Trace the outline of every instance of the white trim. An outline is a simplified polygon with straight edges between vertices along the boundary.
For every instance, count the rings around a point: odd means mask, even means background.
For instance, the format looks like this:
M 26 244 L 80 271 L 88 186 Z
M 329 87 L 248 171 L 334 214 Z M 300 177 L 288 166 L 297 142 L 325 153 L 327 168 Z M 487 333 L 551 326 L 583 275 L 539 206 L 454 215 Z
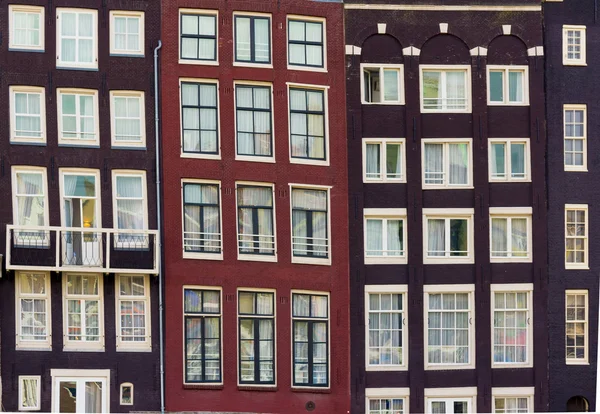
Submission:
M 448 23 L 439 23 L 439 27 L 440 33 L 448 33 Z
M 23 51 L 28 52 L 30 51 L 45 52 L 45 31 L 46 27 L 45 14 L 45 8 L 41 6 L 18 4 L 9 4 L 9 16 L 8 20 L 9 30 L 9 37 L 8 47 L 9 51 Z M 15 13 L 26 13 L 39 14 L 39 44 L 34 46 L 22 45 L 14 44 L 15 38 L 13 31 L 15 27 L 14 17 Z
M 533 249 L 532 207 L 490 207 L 489 227 L 490 259 L 490 263 L 519 262 L 532 262 Z M 512 219 L 525 219 L 527 232 L 527 250 L 525 256 L 518 256 L 514 255 L 513 246 Z M 506 252 L 499 252 L 507 254 L 506 256 L 498 255 L 494 256 L 493 245 L 493 219 L 506 219 Z
M 408 259 L 408 240 L 407 233 L 408 221 L 406 215 L 406 209 L 376 209 L 363 209 L 363 224 L 364 260 L 364 264 L 406 264 Z M 367 220 L 382 220 L 382 232 L 381 236 L 383 251 L 381 251 L 381 256 L 371 255 L 367 255 L 368 237 Z M 402 224 L 402 249 L 400 255 L 393 255 L 383 254 L 389 252 L 387 244 L 387 226 L 388 220 L 399 220 Z
M 470 263 L 474 263 L 474 209 L 456 209 L 450 208 L 446 209 L 441 208 L 437 209 L 423 209 L 423 263 L 428 264 Z M 444 256 L 427 256 L 428 246 L 428 218 L 435 219 L 445 219 L 447 228 L 451 219 L 467 219 L 467 232 L 468 236 L 467 245 L 467 256 L 450 256 L 445 254 Z M 449 232 L 446 231 L 445 251 L 450 248 L 449 241 Z
M 524 396 L 528 397 L 535 395 L 535 387 L 492 387 L 492 396 L 497 397 L 503 397 Z
M 565 204 L 564 211 L 564 228 L 565 250 L 565 269 L 582 269 L 586 270 L 589 269 L 589 208 L 587 204 Z M 585 229 L 585 233 L 583 237 L 584 241 L 584 262 L 582 263 L 575 262 L 571 263 L 567 262 L 566 248 L 567 232 L 567 210 L 584 210 Z
M 562 43 L 563 61 L 563 65 L 568 66 L 587 66 L 586 59 L 586 26 L 582 25 L 562 25 Z M 579 31 L 581 43 L 580 44 L 580 57 L 576 58 L 568 59 L 568 31 Z
M 42 174 L 42 188 L 44 203 L 44 221 L 43 226 L 49 226 L 49 221 L 48 184 L 46 167 L 28 166 L 13 165 L 11 168 L 11 177 L 12 203 L 13 215 L 12 219 L 14 224 L 19 225 L 19 211 L 17 198 L 18 194 L 17 174 L 22 173 Z M 41 241 L 44 247 L 49 246 L 50 242 L 50 234 L 45 235 Z M 12 234 L 14 239 L 13 243 L 20 244 L 19 233 L 20 232 L 16 231 Z M 39 226 L 30 226 L 34 228 Z
M 510 35 L 511 33 L 511 25 L 502 25 L 503 34 L 506 35 Z
M 18 376 L 18 411 L 39 411 L 41 408 L 41 376 L 24 375 L 26 376 Z M 24 389 L 23 385 L 25 380 L 32 380 L 36 381 L 35 396 L 36 405 L 32 407 L 24 407 L 23 402 L 24 402 L 23 395 Z
M 145 56 L 145 13 L 141 11 L 111 10 L 110 13 L 110 21 L 109 48 L 111 56 Z M 131 18 L 136 17 L 139 19 L 138 32 L 138 48 L 135 50 L 117 50 L 115 43 L 115 17 L 122 17 Z
M 111 137 L 111 144 L 113 148 L 124 147 L 137 147 L 146 148 L 146 128 L 145 105 L 145 93 L 142 91 L 116 90 L 112 90 L 109 92 L 110 98 L 110 115 Z M 115 99 L 116 97 L 125 98 L 138 98 L 140 113 L 139 111 L 140 134 L 140 140 L 116 140 L 116 110 Z
M 589 312 L 589 291 L 581 289 L 567 289 L 565 292 L 565 365 L 589 365 L 589 327 L 590 323 Z M 568 358 L 566 352 L 566 337 L 567 333 L 566 328 L 566 324 L 570 322 L 567 319 L 567 297 L 570 295 L 584 295 L 585 299 L 584 342 L 584 359 Z M 575 321 L 571 321 L 571 323 L 579 323 L 582 321 L 576 319 Z
M 365 397 L 375 397 L 388 398 L 386 397 L 395 398 L 399 398 L 408 397 L 410 394 L 410 388 L 406 387 L 389 387 L 385 388 L 365 388 Z M 404 412 L 409 412 L 406 408 Z
M 51 277 L 50 272 L 33 272 L 15 271 L 15 309 L 15 350 L 52 350 L 52 320 Z M 21 340 L 21 296 L 31 299 L 45 299 L 46 332 L 47 331 L 46 339 L 42 341 Z M 21 293 L 21 277 L 28 274 L 37 274 L 44 275 L 45 290 L 45 294 L 25 294 Z
M 326 18 L 311 16 L 288 14 L 286 17 L 286 62 L 288 70 L 292 70 L 316 72 L 327 72 L 327 33 Z M 289 21 L 291 20 L 310 22 L 318 22 L 322 23 L 323 65 L 323 67 L 317 67 L 293 65 L 289 63 Z
M 59 145 L 78 146 L 87 146 L 100 147 L 100 136 L 99 125 L 100 121 L 99 114 L 98 90 L 73 88 L 56 88 L 57 100 L 56 102 L 57 108 L 58 141 Z M 69 133 L 78 135 L 82 133 L 79 129 L 80 127 L 80 122 L 81 113 L 77 110 L 80 106 L 78 100 L 79 96 L 92 96 L 94 124 L 94 139 L 70 138 L 63 138 L 63 126 L 62 99 L 63 95 L 71 95 L 75 96 L 76 111 L 75 115 L 77 123 L 77 128 L 75 133 Z
M 421 64 L 419 67 L 419 87 L 420 107 L 421 113 L 472 113 L 472 92 L 471 65 L 447 65 Z M 443 97 L 445 94 L 445 82 L 444 73 L 449 72 L 465 72 L 465 109 L 424 109 L 424 99 L 423 94 L 424 90 L 423 83 L 423 71 L 432 71 L 441 72 L 439 87 Z
M 528 12 L 538 12 L 542 10 L 541 5 L 530 6 L 522 5 L 524 6 L 515 5 L 507 6 L 485 5 L 438 5 L 440 4 L 430 5 L 400 4 L 366 4 L 360 3 L 352 4 L 344 3 L 344 9 L 363 10 L 391 10 L 414 11 L 505 11 Z
M 125 383 L 120 384 L 120 397 L 119 399 L 120 405 L 134 405 L 134 386 L 133 384 L 129 382 L 125 382 Z M 131 387 L 131 401 L 128 403 L 124 403 L 123 400 L 123 391 L 125 387 Z
M 57 7 L 56 11 L 56 67 L 59 69 L 72 69 L 76 70 L 80 69 L 89 70 L 98 70 L 98 37 L 99 33 L 98 28 L 98 11 L 95 9 Z M 61 26 L 60 19 L 63 13 L 76 13 L 77 19 L 80 14 L 92 14 L 92 29 L 91 27 L 93 45 L 92 52 L 92 63 L 70 62 L 66 62 L 62 60 L 61 39 Z M 76 41 L 76 55 L 78 55 L 79 47 Z M 75 36 L 79 39 L 79 33 Z M 76 25 L 79 26 L 79 20 Z M 44 21 L 44 28 L 46 25 Z
M 41 143 L 45 144 L 47 139 L 46 110 L 46 104 L 45 87 L 18 85 L 12 85 L 9 87 L 10 95 L 10 143 Z M 40 130 L 41 136 L 39 137 L 28 136 L 20 137 L 16 137 L 16 93 L 39 94 L 40 98 Z
M 406 142 L 405 138 L 362 138 L 362 157 L 363 183 L 406 183 Z M 387 164 L 386 160 L 387 156 L 387 144 L 395 144 L 400 145 L 401 155 L 400 164 L 400 178 L 387 178 Z M 380 166 L 380 178 L 367 178 L 367 144 L 374 144 L 379 145 Z
M 446 403 L 451 403 L 455 401 L 466 401 L 468 405 L 467 413 L 477 413 L 476 403 L 477 405 L 477 387 L 463 387 L 457 388 L 425 388 L 424 391 L 425 413 L 431 413 L 430 404 L 435 401 L 442 401 Z M 454 411 L 449 411 L 450 413 Z
M 385 23 L 378 23 L 377 26 L 378 30 L 378 34 L 386 34 L 386 30 L 387 24 Z
M 419 56 L 420 54 L 420 49 L 417 48 L 413 46 L 408 46 L 410 47 L 403 48 L 403 55 L 406 56 Z
M 115 313 L 116 351 L 119 352 L 145 351 L 150 352 L 152 349 L 151 337 L 152 339 L 151 328 L 151 288 L 148 275 L 119 274 L 115 274 Z M 136 301 L 144 303 L 145 341 L 123 341 L 121 338 L 121 319 L 120 304 L 121 300 L 126 301 Z M 128 296 L 121 295 L 120 286 L 120 281 L 121 277 L 142 277 L 144 282 L 144 296 L 126 295 Z
M 577 140 L 583 141 L 583 165 L 568 165 L 564 164 L 564 171 L 581 172 L 588 172 L 587 159 L 587 151 L 588 153 L 587 144 L 588 139 L 587 124 L 587 104 L 564 104 L 563 107 L 563 144 L 563 149 L 566 149 L 565 142 L 566 139 Z M 566 111 L 583 111 L 583 137 L 566 137 L 566 117 L 565 115 Z
M 85 388 L 85 382 L 90 381 L 101 382 L 103 386 L 102 393 L 102 408 L 101 412 L 110 412 L 110 391 L 111 369 L 104 370 L 98 369 L 50 369 L 52 385 L 51 390 L 51 400 L 52 412 L 60 412 L 60 402 L 58 396 L 60 389 L 58 386 L 61 381 L 72 381 L 77 383 L 77 389 L 82 383 Z M 85 403 L 85 399 L 82 399 L 81 403 Z M 81 412 L 84 410 L 76 410 Z
M 404 64 L 370 63 L 361 63 L 360 68 L 361 80 L 360 85 L 361 103 L 364 105 L 404 105 L 405 103 L 404 68 Z M 370 102 L 365 100 L 365 96 L 364 73 L 366 69 L 379 69 L 380 95 L 380 100 L 376 102 Z M 384 80 L 383 74 L 385 69 L 398 70 L 397 80 L 398 78 L 398 99 L 396 100 L 387 101 L 383 100 Z
M 451 387 L 447 388 L 424 388 L 424 397 L 451 397 L 468 395 L 477 396 L 477 387 Z
M 232 66 L 263 68 L 273 68 L 273 51 L 274 47 L 273 42 L 273 14 L 266 12 L 240 11 L 233 11 L 231 19 L 232 38 Z M 268 25 L 269 29 L 269 63 L 260 63 L 252 62 L 236 61 L 236 17 L 250 17 L 267 18 L 269 23 Z M 250 51 L 256 46 L 250 43 Z M 251 26 L 250 28 L 251 32 L 255 29 Z M 217 37 L 217 42 L 219 42 L 219 37 Z
M 531 182 L 531 163 L 530 138 L 488 138 L 488 179 L 490 183 L 501 182 Z M 521 143 L 525 144 L 524 153 L 524 162 L 525 176 L 522 178 L 516 178 L 512 177 L 512 162 L 510 149 L 510 145 Z M 492 153 L 491 149 L 493 144 L 504 144 L 504 156 L 505 162 L 504 166 L 505 170 L 505 178 L 496 178 L 492 176 L 492 166 L 495 161 L 492 157 Z
M 422 186 L 422 190 L 450 190 L 473 189 L 473 149 L 472 138 L 422 138 L 421 142 Z M 450 161 L 449 145 L 455 145 L 458 144 L 466 144 L 468 153 L 467 180 L 467 184 L 450 184 L 449 180 L 450 174 Z M 426 173 L 425 148 L 426 144 L 439 144 L 443 145 L 442 154 L 443 170 L 442 172 L 444 176 L 443 180 L 443 184 L 426 184 Z
M 487 65 L 486 75 L 487 85 L 487 106 L 529 106 L 529 68 L 525 65 Z M 517 72 L 522 73 L 522 102 L 514 102 L 510 101 L 510 79 L 509 72 Z M 497 72 L 502 71 L 503 101 L 491 101 L 491 87 L 490 74 L 491 70 Z
M 198 65 L 219 66 L 219 15 L 218 10 L 210 9 L 180 8 L 178 10 L 178 30 L 177 34 L 178 50 L 178 64 Z M 215 17 L 215 60 L 182 59 L 181 56 L 181 18 L 182 14 L 197 15 L 209 15 Z
M 140 178 L 142 199 L 143 217 L 143 222 L 142 229 L 134 229 L 137 230 L 148 230 L 148 198 L 146 174 L 146 170 L 126 170 L 116 169 L 111 171 L 112 179 L 112 195 L 113 217 L 113 228 L 121 230 L 127 230 L 127 228 L 119 229 L 118 218 L 118 198 L 117 190 L 118 188 L 117 181 L 119 177 L 131 177 Z M 126 242 L 122 242 L 118 239 L 119 235 L 114 235 L 115 239 L 112 244 L 116 247 L 121 247 L 128 244 Z M 147 243 L 142 242 L 144 246 Z

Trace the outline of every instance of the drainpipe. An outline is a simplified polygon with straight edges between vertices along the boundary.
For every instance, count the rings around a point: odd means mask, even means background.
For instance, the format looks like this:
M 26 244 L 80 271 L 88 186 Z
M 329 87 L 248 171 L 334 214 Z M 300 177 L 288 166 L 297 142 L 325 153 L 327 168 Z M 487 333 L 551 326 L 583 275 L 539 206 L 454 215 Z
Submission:
M 164 371 L 164 353 L 163 304 L 163 279 L 161 258 L 162 256 L 162 234 L 161 230 L 162 226 L 161 205 L 161 181 L 160 158 L 159 125 L 159 94 L 158 71 L 158 52 L 162 45 L 161 40 L 158 40 L 158 45 L 154 50 L 154 87 L 155 109 L 155 147 L 156 169 L 156 200 L 157 222 L 158 237 L 156 242 L 159 246 L 157 259 L 157 263 L 159 283 L 159 328 L 160 382 L 161 414 L 165 414 L 165 394 Z

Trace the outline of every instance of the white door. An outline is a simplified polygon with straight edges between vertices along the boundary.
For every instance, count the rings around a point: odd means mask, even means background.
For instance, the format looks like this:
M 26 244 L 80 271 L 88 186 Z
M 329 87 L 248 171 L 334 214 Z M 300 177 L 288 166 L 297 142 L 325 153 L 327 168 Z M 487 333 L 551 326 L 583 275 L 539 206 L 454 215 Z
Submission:
M 66 377 L 55 377 L 53 384 L 53 412 L 70 413 L 104 413 L 108 412 L 108 387 L 106 378 Z
M 472 412 L 471 402 L 471 398 L 438 399 L 430 399 L 428 403 L 428 413 L 435 414 L 464 414 Z

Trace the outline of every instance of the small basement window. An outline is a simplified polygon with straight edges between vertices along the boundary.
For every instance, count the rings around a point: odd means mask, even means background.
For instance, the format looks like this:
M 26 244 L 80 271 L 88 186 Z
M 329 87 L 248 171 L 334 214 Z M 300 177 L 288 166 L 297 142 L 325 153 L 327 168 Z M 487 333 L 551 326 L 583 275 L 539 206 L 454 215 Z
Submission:
M 120 404 L 123 405 L 133 405 L 134 391 L 134 387 L 132 383 L 122 383 L 120 387 Z

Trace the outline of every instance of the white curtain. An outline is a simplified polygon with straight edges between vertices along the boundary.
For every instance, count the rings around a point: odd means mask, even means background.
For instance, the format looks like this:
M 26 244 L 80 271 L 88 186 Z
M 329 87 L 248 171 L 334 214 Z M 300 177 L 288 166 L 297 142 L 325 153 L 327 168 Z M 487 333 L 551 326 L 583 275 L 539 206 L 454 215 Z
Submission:
M 117 228 L 122 229 L 144 229 L 144 207 L 143 200 L 142 177 L 126 176 L 120 176 L 116 178 L 117 196 Z
M 95 31 L 96 30 L 93 23 L 93 17 L 92 13 L 86 12 L 78 13 L 78 40 L 77 42 L 78 62 L 83 63 L 92 63 L 93 59 L 94 49 L 93 39 Z
M 511 143 L 511 176 L 514 178 L 525 178 L 525 143 Z
M 77 45 L 75 37 L 77 34 L 77 13 L 63 13 L 60 15 L 61 23 L 61 61 L 66 62 L 76 62 L 76 53 Z
M 258 62 L 268 62 L 270 59 L 270 37 L 269 28 L 270 20 L 262 18 L 256 18 L 254 21 L 254 31 L 255 53 L 255 60 Z
M 94 139 L 95 137 L 94 102 L 93 97 L 89 95 L 76 95 L 79 99 L 79 104 L 80 126 L 79 130 L 81 134 L 81 139 Z
M 397 101 L 399 97 L 399 87 L 398 83 L 399 75 L 399 71 L 396 69 L 383 69 L 383 83 L 384 89 L 383 93 L 384 101 Z
M 215 56 L 216 46 L 216 39 L 208 39 L 204 38 L 202 39 L 198 39 L 198 58 L 205 60 L 213 60 L 217 57 Z M 206 36 L 216 36 L 216 16 L 198 16 L 199 23 L 198 24 L 198 34 Z
M 450 71 L 445 73 L 446 75 L 446 87 L 447 109 L 464 109 L 466 106 L 466 96 L 465 83 L 466 73 L 463 71 Z
M 509 71 L 509 102 L 523 102 L 523 77 L 524 73 L 520 71 Z
M 263 315 L 269 315 L 273 314 L 273 302 L 274 296 L 270 293 L 257 293 L 256 301 L 257 303 L 257 313 Z
M 380 165 L 380 144 L 366 144 L 366 178 L 377 179 L 381 178 Z
M 185 37 L 185 35 L 191 35 L 195 36 L 199 33 L 198 22 L 198 16 L 194 15 L 182 15 L 181 22 L 182 43 L 181 46 L 181 56 L 184 58 L 195 59 L 199 58 L 198 53 L 199 49 L 198 46 L 197 39 L 193 38 Z
M 118 141 L 141 141 L 140 97 L 114 97 L 114 104 L 115 112 L 114 116 L 115 122 L 115 139 Z
M 492 173 L 492 177 L 497 178 L 506 178 L 505 161 L 505 143 L 492 143 L 490 150 L 491 151 L 490 158 L 490 165 Z
M 309 152 L 308 143 L 307 114 L 295 112 L 296 111 L 306 111 L 306 91 L 294 89 L 290 89 L 290 127 L 292 142 L 292 156 L 307 157 Z
M 293 224 L 293 235 L 295 240 L 294 250 L 294 254 L 299 255 L 307 255 L 311 253 L 316 256 L 327 256 L 328 245 L 327 236 L 327 192 L 318 190 L 293 189 L 292 194 L 292 200 L 293 212 L 292 216 Z M 308 214 L 312 215 L 312 228 L 308 230 L 307 226 Z
M 527 235 L 527 218 L 512 218 L 511 222 L 512 230 L 512 254 L 515 256 L 526 256 L 528 248 L 527 243 L 528 238 Z
M 468 144 L 448 144 L 449 158 L 449 184 L 460 185 L 466 185 L 468 182 Z
M 366 224 L 367 239 L 366 254 L 368 256 L 383 256 L 383 219 L 367 219 Z
M 403 254 L 403 241 L 402 239 L 403 235 L 402 220 L 387 220 L 387 255 L 392 256 L 397 256 Z
M 37 93 L 15 93 L 15 112 L 16 124 L 14 127 L 16 136 L 36 137 L 41 137 L 41 95 Z
M 115 45 L 115 49 L 120 50 L 128 50 L 127 33 L 127 17 L 115 17 L 114 20 Z
M 272 208 L 273 204 L 272 193 L 272 188 L 248 187 L 238 187 L 238 193 L 239 217 L 240 248 L 242 252 L 254 253 L 261 253 L 274 254 L 274 243 L 273 212 Z M 259 235 L 258 251 L 255 250 L 255 237 Z M 253 211 L 257 211 L 257 218 L 258 222 L 254 223 Z
M 85 382 L 85 413 L 102 413 L 103 386 L 103 382 Z
M 14 17 L 13 21 L 14 25 L 14 45 L 31 46 L 39 45 L 40 16 L 38 13 L 13 12 Z
M 443 155 L 443 144 L 435 144 L 425 143 L 425 184 L 443 184 L 444 180 Z
M 401 144 L 391 144 L 387 143 L 386 146 L 386 174 L 387 178 L 392 179 L 401 179 L 401 172 L 402 148 Z
M 310 296 L 302 294 L 293 294 L 293 316 L 298 317 L 310 317 Z
M 492 218 L 492 256 L 497 257 L 506 257 L 508 254 L 507 225 L 507 218 Z
M 270 89 L 263 87 L 238 87 L 236 89 L 237 121 L 238 153 L 244 155 L 271 155 L 271 123 L 270 100 Z M 264 109 L 269 111 L 255 111 L 252 109 Z
M 445 407 L 446 403 L 444 402 L 432 402 L 431 404 L 432 414 L 443 414 L 446 412 Z
M 445 256 L 445 219 L 428 219 L 428 249 L 427 256 Z
M 423 105 L 425 109 L 441 109 L 441 101 L 442 95 L 440 86 L 442 73 L 434 71 L 423 71 L 422 87 Z
M 37 395 L 37 390 L 39 386 L 37 379 L 33 379 L 25 378 L 22 383 L 23 387 L 22 404 L 23 408 L 34 408 L 38 406 Z
M 250 61 L 251 59 L 250 38 L 251 40 L 250 29 L 250 18 L 244 17 L 235 17 L 235 33 L 236 60 L 241 61 Z
M 43 177 L 41 173 L 17 173 L 17 181 L 18 225 L 25 226 L 41 226 L 45 225 L 44 218 Z

